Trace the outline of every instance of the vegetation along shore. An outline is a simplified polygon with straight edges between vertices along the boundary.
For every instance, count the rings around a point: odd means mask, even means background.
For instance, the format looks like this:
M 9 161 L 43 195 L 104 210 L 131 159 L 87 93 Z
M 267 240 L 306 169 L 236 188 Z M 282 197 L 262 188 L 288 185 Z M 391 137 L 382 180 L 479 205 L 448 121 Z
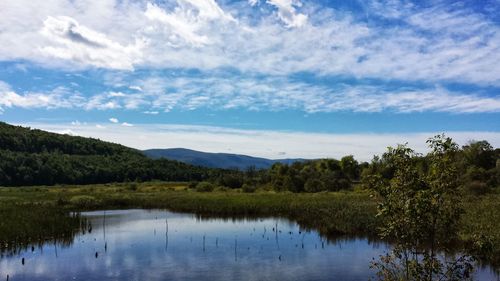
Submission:
M 436 174 L 436 159 L 435 154 L 424 155 L 412 153 L 395 154 L 393 149 L 369 162 L 359 162 L 349 155 L 339 159 L 302 160 L 292 164 L 275 163 L 268 169 L 249 168 L 245 170 L 207 168 L 165 159 L 151 159 L 138 150 L 94 139 L 62 135 L 0 123 L 0 187 L 0 236 L 2 253 L 8 253 L 33 244 L 49 240 L 66 241 L 79 231 L 88 231 L 77 212 L 86 210 L 139 208 L 152 209 L 167 209 L 180 212 L 191 212 L 201 216 L 236 217 L 284 217 L 298 222 L 302 227 L 317 229 L 321 234 L 333 239 L 341 235 L 358 235 L 379 238 L 381 224 L 380 203 L 388 204 L 384 186 L 397 190 L 401 185 L 424 191 L 442 181 Z M 453 171 L 454 193 L 461 199 L 456 218 L 457 238 L 454 242 L 456 251 L 464 251 L 495 267 L 500 268 L 500 150 L 492 148 L 487 141 L 473 141 L 461 147 L 454 145 L 452 152 L 440 153 L 447 158 L 445 168 Z M 402 177 L 409 172 L 411 177 Z

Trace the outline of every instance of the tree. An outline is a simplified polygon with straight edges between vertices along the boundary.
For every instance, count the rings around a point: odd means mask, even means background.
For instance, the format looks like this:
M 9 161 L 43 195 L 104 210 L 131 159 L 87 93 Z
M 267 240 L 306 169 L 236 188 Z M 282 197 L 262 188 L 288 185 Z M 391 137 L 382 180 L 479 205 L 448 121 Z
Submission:
M 347 176 L 350 180 L 355 180 L 359 179 L 360 175 L 360 170 L 358 162 L 356 161 L 352 155 L 348 155 L 341 158 L 340 163 L 342 170 Z
M 458 256 L 443 262 L 438 256 L 439 252 L 448 252 L 450 243 L 456 239 L 459 219 L 462 211 L 458 189 L 459 185 L 457 170 L 453 164 L 453 160 L 458 150 L 458 146 L 450 139 L 441 134 L 427 141 L 432 151 L 428 154 L 429 164 L 429 169 L 427 174 L 420 173 L 414 158 L 418 156 L 413 150 L 404 145 L 389 149 L 385 156 L 389 159 L 394 169 L 394 176 L 387 185 L 380 177 L 371 181 L 381 201 L 378 208 L 378 215 L 381 219 L 382 225 L 380 232 L 381 236 L 394 242 L 394 246 L 391 252 L 372 264 L 381 280 L 469 280 L 472 269 L 471 258 L 467 256 Z
M 495 167 L 495 161 L 496 161 L 493 148 L 487 141 L 483 140 L 484 141 L 470 141 L 467 145 L 463 146 L 463 152 L 465 163 L 468 166 L 473 165 L 485 169 L 490 169 Z
M 304 190 L 307 192 L 313 192 L 311 193 L 318 192 L 326 190 L 325 189 L 323 181 L 320 180 L 316 178 L 311 178 L 307 180 L 304 185 Z

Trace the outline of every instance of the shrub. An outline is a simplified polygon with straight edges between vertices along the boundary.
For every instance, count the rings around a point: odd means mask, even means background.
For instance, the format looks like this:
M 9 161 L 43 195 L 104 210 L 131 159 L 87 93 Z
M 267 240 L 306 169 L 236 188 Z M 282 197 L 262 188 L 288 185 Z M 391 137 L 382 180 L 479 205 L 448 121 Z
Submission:
M 98 206 L 99 202 L 95 197 L 86 195 L 79 195 L 77 196 L 73 196 L 70 200 L 69 202 L 73 205 L 79 208 L 90 208 Z
M 198 181 L 192 181 L 188 183 L 188 188 L 191 189 L 195 189 L 199 183 Z
M 305 184 L 304 187 L 305 191 L 308 192 L 313 192 L 311 193 L 319 192 L 325 190 L 325 188 L 323 182 L 318 179 L 308 179 Z
M 214 190 L 214 191 L 221 192 L 225 192 L 229 191 L 229 188 L 224 186 L 217 186 Z
M 128 190 L 133 191 L 137 191 L 138 187 L 138 184 L 134 182 L 133 183 L 129 183 L 127 187 Z
M 242 187 L 242 191 L 246 193 L 252 193 L 256 191 L 256 187 L 252 185 L 246 184 L 245 183 Z
M 491 191 L 490 190 L 490 189 L 486 183 L 479 181 L 473 181 L 465 185 L 466 191 L 469 193 L 476 195 L 483 195 Z
M 212 183 L 208 182 L 201 182 L 196 185 L 196 191 L 199 192 L 212 192 L 215 188 L 215 187 Z

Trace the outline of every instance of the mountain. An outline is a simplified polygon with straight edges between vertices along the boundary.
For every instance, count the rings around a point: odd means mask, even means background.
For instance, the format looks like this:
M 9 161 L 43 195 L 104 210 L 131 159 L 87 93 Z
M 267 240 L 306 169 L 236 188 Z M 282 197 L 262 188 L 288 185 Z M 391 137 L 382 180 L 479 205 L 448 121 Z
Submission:
M 52 133 L 45 131 L 10 125 L 0 121 L 0 186 L 52 185 L 57 184 L 87 184 L 115 182 L 156 180 L 175 181 L 193 181 L 204 180 L 213 174 L 214 170 L 171 160 L 163 159 L 154 160 L 144 155 L 141 151 L 120 145 L 95 139 Z
M 213 168 L 232 169 L 246 170 L 248 168 L 253 166 L 258 169 L 266 169 L 270 167 L 275 163 L 279 163 L 290 164 L 297 161 L 304 161 L 304 159 L 282 159 L 274 160 L 244 155 L 224 153 L 212 153 L 204 152 L 182 148 L 173 148 L 169 149 L 154 149 L 144 150 L 143 153 L 153 159 L 166 158 L 166 159 L 175 160 L 194 165 Z

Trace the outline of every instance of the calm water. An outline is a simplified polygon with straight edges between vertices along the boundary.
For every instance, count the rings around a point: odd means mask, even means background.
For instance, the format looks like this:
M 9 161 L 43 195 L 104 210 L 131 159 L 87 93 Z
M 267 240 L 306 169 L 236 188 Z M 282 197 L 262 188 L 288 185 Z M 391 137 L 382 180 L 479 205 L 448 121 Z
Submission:
M 385 243 L 376 243 L 360 238 L 340 239 L 328 242 L 314 231 L 304 231 L 295 223 L 282 219 L 235 220 L 214 219 L 202 220 L 193 215 L 173 213 L 166 211 L 132 210 L 119 211 L 103 211 L 83 213 L 92 226 L 92 232 L 76 235 L 73 242 L 65 246 L 59 244 L 49 243 L 34 249 L 30 248 L 12 256 L 5 256 L 0 259 L 0 281 L 5 280 L 8 274 L 11 281 L 22 280 L 286 280 L 367 280 L 374 274 L 369 269 L 370 261 L 388 249 Z M 489 269 L 483 268 L 476 273 L 477 280 L 499 280 Z

